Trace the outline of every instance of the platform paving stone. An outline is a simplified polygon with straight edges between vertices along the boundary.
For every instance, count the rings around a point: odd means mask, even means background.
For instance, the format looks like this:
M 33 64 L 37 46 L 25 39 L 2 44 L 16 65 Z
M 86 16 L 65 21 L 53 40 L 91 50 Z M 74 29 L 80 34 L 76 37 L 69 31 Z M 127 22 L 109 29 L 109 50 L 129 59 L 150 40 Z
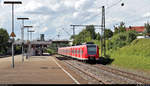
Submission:
M 13 68 L 11 67 L 11 63 L 12 57 L 2 58 L 0 58 L 0 84 L 75 84 L 75 82 L 60 68 L 58 66 L 53 60 L 53 58 L 56 59 L 56 58 L 49 56 L 34 56 L 28 59 L 24 59 L 26 60 L 22 63 L 22 57 L 21 55 L 17 55 L 16 57 L 15 55 L 15 68 Z M 82 79 L 80 77 L 73 74 L 73 76 L 74 76 L 78 77 L 76 78 L 80 80 Z M 84 80 L 80 82 L 84 82 L 84 84 L 86 84 Z M 70 69 L 69 72 L 71 72 Z

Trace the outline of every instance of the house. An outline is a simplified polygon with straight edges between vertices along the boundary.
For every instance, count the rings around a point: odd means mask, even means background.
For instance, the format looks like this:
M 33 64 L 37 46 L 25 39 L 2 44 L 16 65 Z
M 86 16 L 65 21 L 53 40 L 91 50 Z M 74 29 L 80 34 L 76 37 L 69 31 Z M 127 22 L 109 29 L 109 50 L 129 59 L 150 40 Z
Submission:
M 143 26 L 128 26 L 130 27 L 126 28 L 126 31 L 134 30 L 135 31 L 140 34 L 141 34 L 145 31 L 145 27 Z

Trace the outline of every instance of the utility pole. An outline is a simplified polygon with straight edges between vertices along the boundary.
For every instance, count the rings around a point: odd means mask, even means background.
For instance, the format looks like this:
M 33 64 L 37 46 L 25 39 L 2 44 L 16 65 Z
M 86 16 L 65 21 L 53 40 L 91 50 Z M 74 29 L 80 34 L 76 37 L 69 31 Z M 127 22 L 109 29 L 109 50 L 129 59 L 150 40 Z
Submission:
M 75 26 L 77 25 L 69 25 L 73 27 L 72 30 L 73 28 L 73 40 L 75 36 Z
M 22 24 L 21 33 L 22 45 L 22 62 L 24 62 L 24 20 L 29 20 L 29 18 L 17 18 L 17 20 L 22 20 Z
M 106 46 L 105 33 L 105 6 L 102 6 L 102 31 L 104 39 L 103 37 L 102 42 L 102 46 L 103 44 L 102 49 L 103 51 L 104 49 L 104 57 L 106 54 Z M 102 51 L 101 50 L 101 52 L 102 52 Z
M 11 4 L 12 6 L 12 31 L 11 36 L 13 40 L 12 43 L 12 66 L 14 69 L 15 64 L 14 66 L 14 38 L 16 35 L 14 33 L 14 5 L 17 4 L 22 4 L 22 2 L 20 1 L 4 1 L 4 4 Z

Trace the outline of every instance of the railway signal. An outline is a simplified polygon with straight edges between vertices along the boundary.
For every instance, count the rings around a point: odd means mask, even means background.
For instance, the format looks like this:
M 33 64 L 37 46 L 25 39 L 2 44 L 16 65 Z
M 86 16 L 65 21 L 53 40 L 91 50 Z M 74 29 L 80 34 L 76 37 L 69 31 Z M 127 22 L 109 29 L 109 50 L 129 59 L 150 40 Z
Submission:
M 22 2 L 20 1 L 4 1 L 4 4 L 11 4 L 12 6 L 12 32 L 11 36 L 13 40 L 12 43 L 12 66 L 14 69 L 15 64 L 14 66 L 14 43 L 13 45 L 14 41 L 14 36 L 15 38 L 14 29 L 14 5 L 17 4 L 22 4 Z

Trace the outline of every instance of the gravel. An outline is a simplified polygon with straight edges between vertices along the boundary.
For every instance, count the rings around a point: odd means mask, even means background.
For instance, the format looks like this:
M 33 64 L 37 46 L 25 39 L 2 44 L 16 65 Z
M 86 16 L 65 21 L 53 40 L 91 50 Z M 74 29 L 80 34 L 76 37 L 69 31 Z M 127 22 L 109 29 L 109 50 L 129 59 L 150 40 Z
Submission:
M 66 60 L 66 57 L 65 60 L 61 60 L 61 61 L 68 62 L 75 66 L 84 70 L 84 71 L 92 73 L 94 75 L 99 78 L 103 81 L 107 82 L 111 84 L 142 84 L 138 82 L 137 81 L 126 78 L 122 76 L 117 75 L 110 72 L 105 71 L 101 69 L 99 69 L 95 67 L 92 65 L 83 63 L 79 61 L 75 60 Z M 91 77 L 90 77 L 82 72 L 81 72 L 70 65 L 66 63 L 66 64 L 70 69 L 74 71 L 81 76 L 81 77 L 89 82 L 88 84 L 101 84 L 103 83 L 96 80 Z M 60 57 L 63 58 L 65 57 Z

